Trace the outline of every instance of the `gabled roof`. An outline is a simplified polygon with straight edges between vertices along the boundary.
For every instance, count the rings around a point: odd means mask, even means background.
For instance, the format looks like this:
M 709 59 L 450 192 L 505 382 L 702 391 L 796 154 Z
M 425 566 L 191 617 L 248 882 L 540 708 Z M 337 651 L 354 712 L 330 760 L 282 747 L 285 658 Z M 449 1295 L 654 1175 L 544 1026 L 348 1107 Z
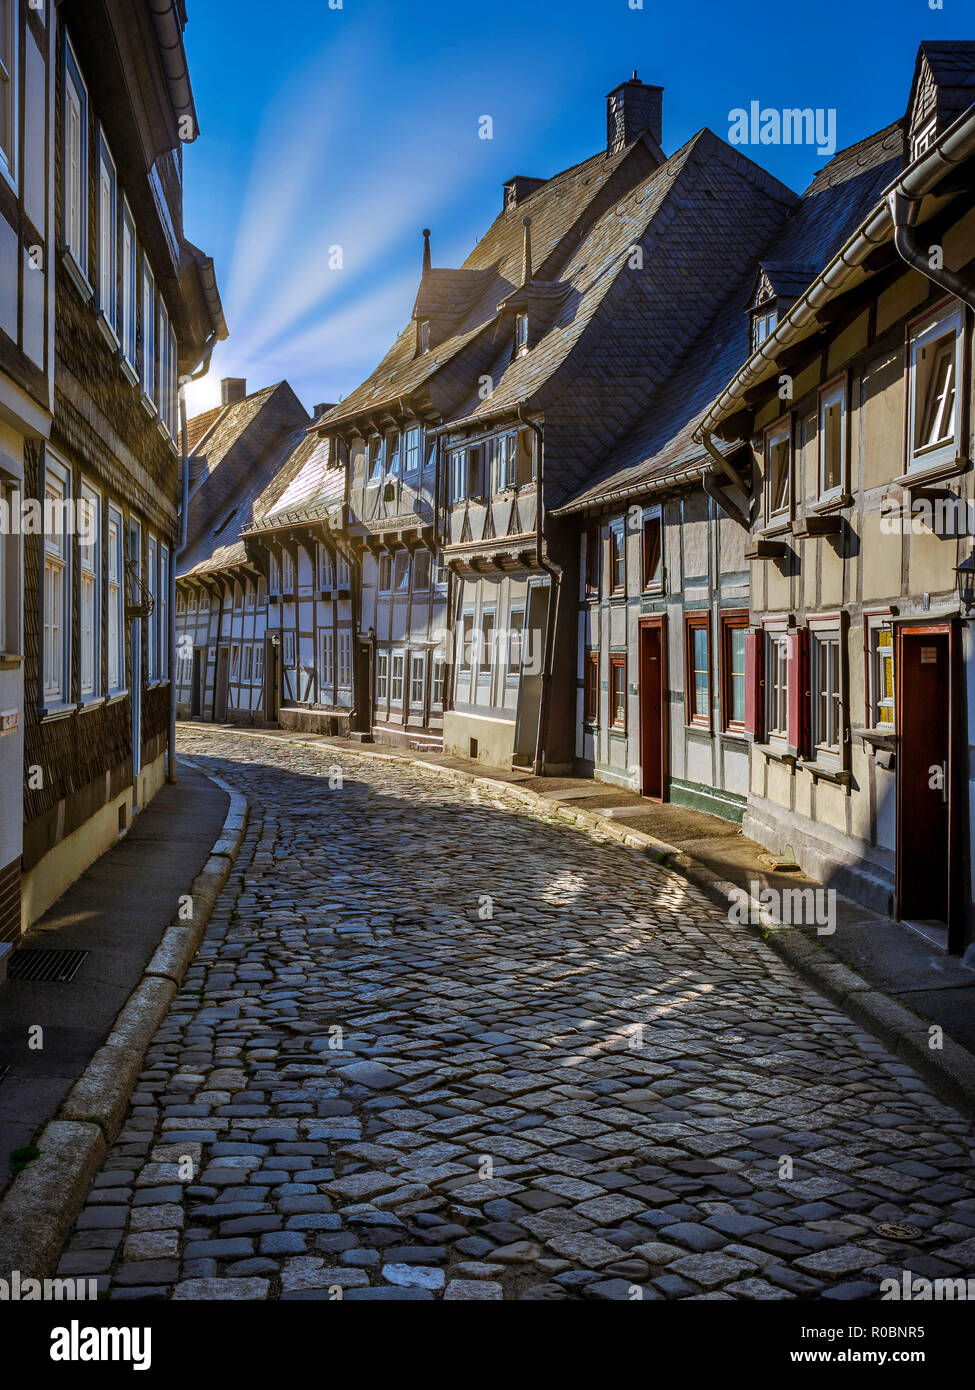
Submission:
M 531 216 L 535 267 L 539 278 L 548 278 L 548 261 L 565 255 L 564 246 L 576 226 L 589 220 L 604 198 L 612 200 L 658 161 L 642 137 L 616 154 L 601 153 L 553 177 L 498 217 L 458 271 L 436 270 L 425 272 L 417 299 L 417 314 L 427 316 L 451 312 L 450 331 L 427 352 L 417 356 L 413 324 L 404 329 L 374 372 L 339 405 L 316 424 L 332 426 L 422 389 L 477 336 L 496 322 L 498 305 L 521 281 L 524 216 Z M 620 173 L 629 161 L 633 173 Z
M 250 523 L 253 503 L 274 480 L 306 432 L 310 419 L 287 382 L 281 382 L 222 408 L 202 435 L 189 459 L 190 487 L 187 546 L 178 562 L 180 576 L 201 568 L 214 569 L 243 561 L 244 555 L 238 539 L 241 528 Z M 194 432 L 195 420 L 188 423 L 188 440 Z
M 754 306 L 768 297 L 794 299 L 806 288 L 815 274 L 817 266 L 811 263 L 797 265 L 776 261 L 761 261 L 755 279 L 755 287 L 751 301 Z
M 643 420 L 563 510 L 574 511 L 677 479 L 689 470 L 710 467 L 709 455 L 692 437 L 716 394 L 751 352 L 748 312 L 762 270 L 775 277 L 777 291 L 790 299 L 804 292 L 822 264 L 831 257 L 874 204 L 879 192 L 901 168 L 904 148 L 902 128 L 893 125 L 839 153 L 816 176 L 785 218 L 784 225 L 764 249 L 760 245 L 751 267 L 738 246 L 738 275 L 730 282 L 731 287 L 700 330 L 686 355 L 674 358 L 668 383 L 663 384 Z M 691 223 L 677 240 L 694 242 L 694 229 Z
M 975 100 L 975 40 L 922 41 L 918 49 L 906 117 L 907 123 L 913 123 L 915 116 L 937 114 L 940 126 L 943 130 Z M 927 110 L 915 112 L 920 90 L 929 79 L 937 88 L 937 113 Z

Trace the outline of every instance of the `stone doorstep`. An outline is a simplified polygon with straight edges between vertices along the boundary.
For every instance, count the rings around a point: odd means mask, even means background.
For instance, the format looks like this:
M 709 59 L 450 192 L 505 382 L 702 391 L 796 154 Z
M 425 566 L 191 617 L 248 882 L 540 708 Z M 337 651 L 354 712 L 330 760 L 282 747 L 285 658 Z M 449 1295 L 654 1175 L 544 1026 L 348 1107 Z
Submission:
M 601 799 L 610 794 L 615 794 L 616 790 L 609 784 L 603 783 L 596 786 L 563 789 L 554 791 L 536 792 L 544 800 L 559 802 L 586 799 Z M 609 814 L 608 808 L 603 814 Z

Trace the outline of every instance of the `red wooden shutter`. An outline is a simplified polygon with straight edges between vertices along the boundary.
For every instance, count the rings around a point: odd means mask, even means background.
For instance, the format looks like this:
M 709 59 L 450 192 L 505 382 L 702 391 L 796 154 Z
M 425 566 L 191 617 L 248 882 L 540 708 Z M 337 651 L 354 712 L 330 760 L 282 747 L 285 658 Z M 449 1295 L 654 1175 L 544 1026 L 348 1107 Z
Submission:
M 745 638 L 745 731 L 759 741 L 763 738 L 764 725 L 763 633 L 748 631 Z
M 788 635 L 788 743 L 790 751 L 797 756 L 806 756 L 808 749 L 810 699 L 808 667 L 808 629 L 800 629 Z

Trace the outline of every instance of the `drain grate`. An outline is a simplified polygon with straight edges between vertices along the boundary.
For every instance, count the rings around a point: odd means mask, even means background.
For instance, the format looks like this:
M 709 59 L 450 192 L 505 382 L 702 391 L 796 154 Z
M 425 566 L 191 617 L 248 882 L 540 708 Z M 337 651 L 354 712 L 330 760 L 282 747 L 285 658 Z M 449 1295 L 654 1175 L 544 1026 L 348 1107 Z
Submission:
M 20 948 L 14 953 L 7 972 L 8 979 L 66 983 L 72 980 L 89 952 L 82 950 Z

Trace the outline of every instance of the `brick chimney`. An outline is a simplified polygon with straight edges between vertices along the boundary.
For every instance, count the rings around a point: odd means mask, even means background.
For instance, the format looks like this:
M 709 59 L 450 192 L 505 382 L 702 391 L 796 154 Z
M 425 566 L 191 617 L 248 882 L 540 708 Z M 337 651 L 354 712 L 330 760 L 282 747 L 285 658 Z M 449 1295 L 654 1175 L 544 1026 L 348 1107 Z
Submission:
M 329 411 L 334 408 L 334 403 L 319 403 L 313 406 L 313 419 L 319 419 Z
M 244 400 L 247 395 L 247 383 L 245 378 L 226 378 L 221 380 L 221 405 L 226 406 Z
M 646 130 L 659 146 L 662 141 L 662 87 L 645 84 L 639 80 L 635 69 L 632 79 L 622 84 L 607 95 L 607 153 L 615 154 L 633 142 Z

